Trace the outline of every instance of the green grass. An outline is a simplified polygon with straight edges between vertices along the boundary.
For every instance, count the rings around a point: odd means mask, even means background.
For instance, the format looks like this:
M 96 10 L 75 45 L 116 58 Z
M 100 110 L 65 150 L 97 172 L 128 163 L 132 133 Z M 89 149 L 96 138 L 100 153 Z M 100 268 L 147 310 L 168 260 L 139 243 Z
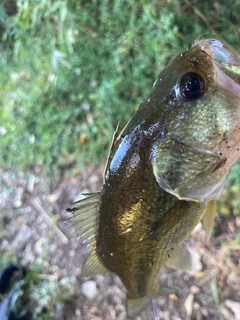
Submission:
M 119 120 L 124 124 L 128 121 L 144 97 L 150 92 L 152 84 L 159 73 L 170 59 L 184 49 L 190 46 L 191 42 L 201 34 L 217 33 L 236 47 L 240 47 L 238 26 L 240 22 L 239 1 L 220 1 L 212 3 L 208 1 L 195 2 L 181 1 L 76 1 L 28 0 L 19 2 L 19 13 L 6 21 L 7 28 L 1 43 L 0 66 L 1 70 L 0 85 L 0 99 L 1 103 L 0 114 L 0 158 L 1 168 L 11 168 L 15 170 L 29 171 L 36 168 L 53 169 L 63 169 L 72 165 L 83 166 L 91 162 L 99 165 L 104 163 L 114 129 Z

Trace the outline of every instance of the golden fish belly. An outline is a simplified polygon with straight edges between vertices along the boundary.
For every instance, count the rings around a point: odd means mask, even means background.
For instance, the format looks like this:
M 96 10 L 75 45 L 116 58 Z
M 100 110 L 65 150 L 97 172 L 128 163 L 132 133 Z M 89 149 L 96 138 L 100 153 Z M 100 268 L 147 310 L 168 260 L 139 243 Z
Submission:
M 171 253 L 175 246 L 185 239 L 201 219 L 205 211 L 206 205 L 194 202 L 180 201 L 175 197 L 167 193 L 160 188 L 153 174 L 152 166 L 149 160 L 139 157 L 137 164 L 129 170 L 126 170 L 124 166 L 119 166 L 116 171 L 110 170 L 105 184 L 102 189 L 101 196 L 101 203 L 99 211 L 97 239 L 97 252 L 104 266 L 110 271 L 118 275 L 127 289 L 127 295 L 128 299 L 134 299 L 148 295 L 153 293 L 157 277 L 171 255 Z

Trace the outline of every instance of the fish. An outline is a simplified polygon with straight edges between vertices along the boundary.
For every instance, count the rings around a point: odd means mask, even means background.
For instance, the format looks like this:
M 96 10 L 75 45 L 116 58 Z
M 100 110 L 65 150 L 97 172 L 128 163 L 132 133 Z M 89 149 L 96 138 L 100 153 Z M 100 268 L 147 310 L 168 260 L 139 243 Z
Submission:
M 222 193 L 228 173 L 240 156 L 240 56 L 236 50 L 219 38 L 209 36 L 199 38 L 193 42 L 191 48 L 180 53 L 158 76 L 149 95 L 138 108 L 134 115 L 121 131 L 118 126 L 114 134 L 104 173 L 103 184 L 99 192 L 85 194 L 83 199 L 74 203 L 66 210 L 72 213 L 70 221 L 74 227 L 78 236 L 91 245 L 91 251 L 82 268 L 82 275 L 86 276 L 110 272 L 118 276 L 126 288 L 126 306 L 128 319 L 133 319 L 155 298 L 169 293 L 168 288 L 161 288 L 157 280 L 162 269 L 167 266 L 180 270 L 195 270 L 195 262 L 185 240 L 201 220 L 209 238 L 213 226 L 216 209 L 216 201 Z

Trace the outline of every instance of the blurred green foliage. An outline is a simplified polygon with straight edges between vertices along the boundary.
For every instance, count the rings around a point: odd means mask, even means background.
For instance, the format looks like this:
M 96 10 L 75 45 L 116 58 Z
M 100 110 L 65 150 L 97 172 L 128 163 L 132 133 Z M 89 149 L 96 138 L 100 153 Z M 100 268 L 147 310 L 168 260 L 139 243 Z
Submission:
M 18 0 L 18 13 L 13 16 L 1 15 L 5 28 L 0 45 L 0 149 L 0 167 L 26 171 L 39 166 L 49 169 L 63 168 L 77 162 L 80 166 L 89 163 L 102 164 L 107 154 L 112 135 L 118 121 L 125 124 L 133 114 L 142 99 L 150 92 L 152 84 L 159 73 L 170 59 L 182 50 L 190 46 L 191 42 L 201 34 L 216 33 L 236 47 L 240 47 L 240 1 L 194 1 L 172 0 L 134 1 L 106 0 L 100 1 L 68 0 Z

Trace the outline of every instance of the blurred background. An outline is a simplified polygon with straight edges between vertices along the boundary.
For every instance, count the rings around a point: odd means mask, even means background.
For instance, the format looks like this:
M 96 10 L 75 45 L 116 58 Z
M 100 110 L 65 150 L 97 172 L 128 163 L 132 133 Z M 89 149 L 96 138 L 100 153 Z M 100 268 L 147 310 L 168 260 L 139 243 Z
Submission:
M 0 0 L 0 234 L 0 269 L 11 262 L 19 262 L 24 268 L 24 278 L 19 282 L 12 309 L 14 319 L 123 319 L 125 315 L 125 290 L 118 278 L 110 275 L 81 279 L 81 266 L 89 249 L 82 245 L 64 222 L 70 216 L 64 211 L 74 200 L 79 199 L 81 192 L 98 191 L 101 186 L 103 170 L 113 133 L 119 120 L 124 125 L 134 113 L 138 106 L 151 90 L 152 85 L 159 73 L 172 58 L 189 47 L 199 35 L 212 34 L 220 36 L 234 47 L 240 50 L 240 0 L 223 1 L 155 0 L 151 1 L 89 0 Z M 240 309 L 239 289 L 240 285 L 240 164 L 236 164 L 229 175 L 226 188 L 218 204 L 216 221 L 211 239 L 207 241 L 201 226 L 197 227 L 189 241 L 203 270 L 195 275 L 165 269 L 160 278 L 161 283 L 179 288 L 179 294 L 158 299 L 159 316 L 163 319 L 239 319 Z M 139 319 L 152 319 L 146 311 Z

